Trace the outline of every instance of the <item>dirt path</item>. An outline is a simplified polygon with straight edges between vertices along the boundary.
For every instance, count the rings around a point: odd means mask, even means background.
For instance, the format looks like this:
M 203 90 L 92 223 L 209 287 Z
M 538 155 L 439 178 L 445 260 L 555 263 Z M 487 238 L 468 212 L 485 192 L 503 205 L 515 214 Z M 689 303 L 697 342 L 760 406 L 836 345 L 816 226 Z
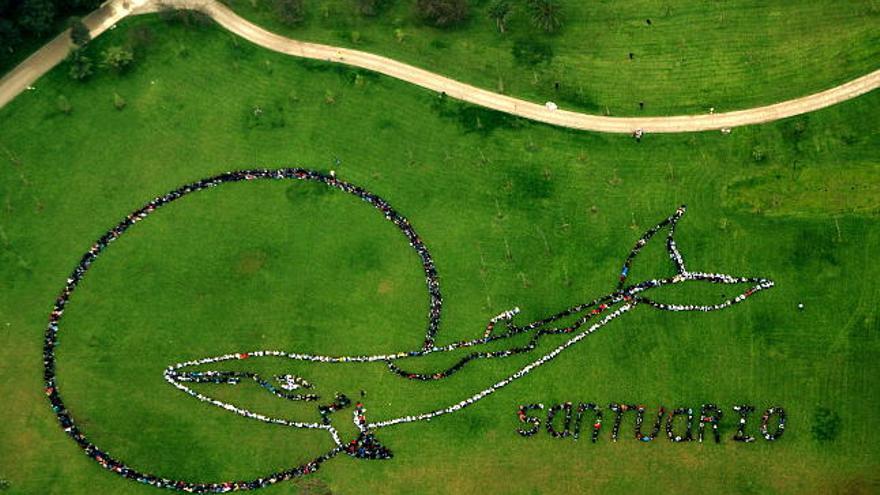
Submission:
M 215 0 L 164 0 L 165 4 L 202 10 L 226 29 L 264 48 L 294 56 L 340 63 L 381 73 L 480 106 L 562 127 L 609 133 L 633 133 L 637 128 L 649 133 L 671 133 L 716 130 L 763 123 L 814 111 L 854 98 L 880 87 L 880 69 L 836 87 L 814 94 L 770 105 L 725 113 L 660 117 L 610 117 L 586 114 L 559 109 L 551 110 L 543 105 L 496 93 L 460 82 L 392 59 L 356 50 L 298 41 L 272 33 L 242 18 Z M 26 60 L 0 81 L 0 108 L 64 58 L 70 45 L 67 33 L 62 34 Z M 153 0 L 111 0 L 105 7 L 87 16 L 86 22 L 96 36 L 129 14 L 155 11 L 158 4 Z

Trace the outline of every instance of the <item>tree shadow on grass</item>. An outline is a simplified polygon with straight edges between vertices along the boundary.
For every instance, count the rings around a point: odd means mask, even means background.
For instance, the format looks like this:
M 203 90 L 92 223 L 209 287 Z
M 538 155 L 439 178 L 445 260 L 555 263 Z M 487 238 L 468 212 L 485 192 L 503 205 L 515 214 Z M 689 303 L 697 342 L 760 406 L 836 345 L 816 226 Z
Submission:
M 483 136 L 487 136 L 497 129 L 520 129 L 526 127 L 529 123 L 523 119 L 501 112 L 480 107 L 451 99 L 444 94 L 434 97 L 429 107 L 444 119 L 455 121 L 465 134 L 477 133 Z

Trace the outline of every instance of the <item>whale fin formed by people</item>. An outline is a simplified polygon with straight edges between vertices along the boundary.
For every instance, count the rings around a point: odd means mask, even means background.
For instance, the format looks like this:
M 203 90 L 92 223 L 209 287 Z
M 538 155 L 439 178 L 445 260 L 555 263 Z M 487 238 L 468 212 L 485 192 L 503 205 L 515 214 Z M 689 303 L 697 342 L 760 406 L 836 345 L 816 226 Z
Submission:
M 540 368 L 613 321 L 638 308 L 677 312 L 712 312 L 729 308 L 774 285 L 769 279 L 690 270 L 676 245 L 675 231 L 686 210 L 684 205 L 646 232 L 636 242 L 625 259 L 611 292 L 530 323 L 517 323 L 518 307 L 500 313 L 476 330 L 480 337 L 441 345 L 436 342 L 442 308 L 439 279 L 432 256 L 408 220 L 393 209 L 384 199 L 328 174 L 305 169 L 289 168 L 273 170 L 264 169 L 229 172 L 187 185 L 149 202 L 108 232 L 86 254 L 58 298 L 47 329 L 44 351 L 46 393 L 63 428 L 91 456 L 106 468 L 132 479 L 157 486 L 192 492 L 227 491 L 258 488 L 314 472 L 324 462 L 343 452 L 357 459 L 390 459 L 393 451 L 377 439 L 377 432 L 392 426 L 429 421 L 464 410 Z M 189 396 L 237 415 L 285 427 L 326 431 L 335 446 L 331 450 L 303 465 L 251 481 L 198 483 L 162 478 L 136 471 L 88 441 L 65 407 L 56 384 L 54 351 L 61 316 L 70 296 L 92 262 L 115 239 L 158 208 L 192 192 L 213 188 L 227 182 L 249 181 L 259 179 L 316 181 L 356 196 L 377 209 L 400 229 L 422 261 L 430 300 L 427 329 L 422 345 L 414 349 L 381 354 L 331 355 L 274 350 L 250 350 L 179 362 L 164 369 L 164 380 Z M 465 368 L 478 367 L 481 362 L 506 359 L 499 364 L 512 363 L 507 372 L 474 385 L 473 391 L 438 405 L 402 414 L 396 411 L 383 413 L 382 406 L 389 403 L 356 381 L 368 373 L 354 373 L 356 382 L 341 391 L 320 387 L 320 380 L 329 376 L 345 376 L 343 368 L 376 367 L 370 375 L 391 375 L 383 383 L 405 383 L 428 388 L 427 382 L 442 382 Z M 276 398 L 308 412 L 308 419 L 280 417 L 276 414 L 266 414 L 230 402 L 228 393 L 214 394 L 226 398 L 216 398 L 207 391 L 253 382 Z M 664 287 L 698 283 L 748 287 L 731 298 L 723 294 L 715 304 L 685 304 L 664 302 L 656 298 Z M 663 237 L 660 233 L 665 232 L 665 250 L 673 275 L 630 282 L 630 270 L 645 247 Z M 266 374 L 258 364 L 269 360 L 289 363 L 296 373 Z M 423 371 L 427 356 L 454 358 L 448 366 L 437 367 L 428 359 L 429 372 Z M 332 374 L 317 370 L 322 367 L 334 367 Z M 513 357 L 531 355 L 531 359 L 507 359 Z M 372 403 L 368 414 L 366 402 L 380 399 Z

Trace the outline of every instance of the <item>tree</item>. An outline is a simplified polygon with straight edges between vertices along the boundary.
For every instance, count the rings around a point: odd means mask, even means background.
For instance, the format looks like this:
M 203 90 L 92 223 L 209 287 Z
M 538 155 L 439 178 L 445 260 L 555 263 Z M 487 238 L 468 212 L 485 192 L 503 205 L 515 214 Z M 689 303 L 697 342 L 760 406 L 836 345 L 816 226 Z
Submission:
M 10 52 L 12 52 L 15 46 L 19 44 L 21 40 L 20 33 L 17 26 L 11 21 L 4 18 L 0 18 L 0 47 L 3 47 Z
M 813 423 L 811 430 L 814 439 L 819 442 L 828 442 L 836 439 L 839 433 L 841 418 L 837 413 L 825 407 L 819 407 L 814 411 L 813 418 Z
M 26 30 L 32 33 L 40 35 L 47 33 L 52 27 L 56 12 L 52 0 L 24 0 L 19 9 L 18 24 Z
M 437 27 L 445 27 L 454 25 L 463 21 L 468 17 L 469 11 L 468 0 L 417 0 L 416 7 L 418 15 L 425 21 Z
M 388 0 L 355 0 L 355 8 L 358 14 L 370 17 L 378 15 L 388 4 Z
M 59 3 L 64 5 L 62 6 L 69 12 L 87 12 L 95 9 L 99 7 L 103 0 L 66 0 Z
M 104 65 L 117 72 L 122 72 L 130 66 L 134 58 L 133 52 L 129 49 L 122 46 L 116 45 L 108 48 L 102 53 L 102 57 Z
M 759 145 L 755 145 L 757 146 L 753 147 L 752 154 L 753 161 L 757 163 L 763 162 L 766 158 L 767 153 L 763 147 Z
M 152 29 L 148 25 L 133 26 L 128 32 L 128 43 L 132 48 L 132 50 L 136 52 L 149 46 L 154 42 L 155 37 Z
M 513 11 L 511 4 L 506 0 L 497 0 L 490 5 L 488 12 L 490 19 L 494 20 L 500 33 L 505 33 L 507 23 Z
M 70 27 L 71 31 L 70 34 L 72 42 L 79 47 L 85 46 L 91 39 L 90 31 L 79 18 L 73 18 L 70 23 Z
M 547 32 L 554 32 L 562 26 L 562 14 L 561 7 L 557 0 L 529 0 L 528 4 L 532 18 L 533 25 Z
M 302 22 L 305 18 L 305 7 L 304 0 L 275 0 L 275 9 L 276 15 L 282 23 L 291 26 L 296 25 Z
M 516 62 L 522 65 L 531 66 L 536 66 L 543 63 L 549 63 L 554 56 L 552 46 L 547 43 L 531 37 L 517 39 L 512 46 L 512 54 Z
M 86 56 L 83 49 L 76 48 L 71 53 L 68 58 L 70 64 L 69 75 L 72 79 L 79 81 L 84 81 L 93 74 L 93 64 L 90 57 Z

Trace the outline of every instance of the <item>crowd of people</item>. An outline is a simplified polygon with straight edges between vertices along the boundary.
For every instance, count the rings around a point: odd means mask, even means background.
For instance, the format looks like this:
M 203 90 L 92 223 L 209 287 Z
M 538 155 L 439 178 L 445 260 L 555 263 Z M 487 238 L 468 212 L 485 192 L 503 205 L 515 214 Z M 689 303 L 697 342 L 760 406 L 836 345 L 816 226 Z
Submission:
M 442 370 L 429 373 L 419 373 L 403 369 L 392 360 L 388 360 L 388 368 L 397 375 L 412 380 L 430 381 L 444 379 L 459 371 L 467 364 L 478 359 L 500 358 L 513 356 L 534 350 L 543 336 L 571 333 L 582 327 L 587 322 L 603 313 L 615 303 L 631 300 L 622 295 L 610 295 L 590 302 L 571 307 L 550 317 L 522 326 L 512 324 L 512 317 L 519 312 L 518 308 L 505 312 L 491 319 L 482 338 L 476 340 L 457 342 L 439 350 L 450 350 L 458 348 L 465 348 L 492 342 L 525 332 L 538 329 L 524 345 L 496 351 L 477 351 L 467 354 L 450 366 Z M 551 322 L 584 312 L 579 319 L 564 327 L 538 328 Z M 499 321 L 505 322 L 506 331 L 498 333 L 493 333 Z M 583 312 L 592 307 L 591 311 Z M 437 352 L 437 348 L 430 352 Z M 413 353 L 410 357 L 418 355 Z
M 200 371 L 184 373 L 172 371 L 173 377 L 180 382 L 224 384 L 238 384 L 243 378 L 252 380 L 277 397 L 298 401 L 311 401 L 318 400 L 318 396 L 314 394 L 306 394 L 290 393 L 301 388 L 311 389 L 312 385 L 300 378 L 292 375 L 286 375 L 274 376 L 274 382 L 265 379 L 257 373 L 251 372 L 227 371 Z
M 203 396 L 185 385 L 187 381 L 213 381 L 229 384 L 245 378 L 253 380 L 274 394 L 287 398 L 306 400 L 310 396 L 287 393 L 304 384 L 281 380 L 280 388 L 254 374 L 186 374 L 177 372 L 183 366 L 233 359 L 247 359 L 249 354 L 233 354 L 176 364 L 166 369 L 165 378 L 176 387 L 197 398 L 241 415 L 270 423 L 301 427 L 326 429 L 334 435 L 337 447 L 303 465 L 254 480 L 217 483 L 193 483 L 163 478 L 140 472 L 115 459 L 87 440 L 75 423 L 59 394 L 55 372 L 55 349 L 58 341 L 59 323 L 72 293 L 90 266 L 108 246 L 131 227 L 159 208 L 188 194 L 226 183 L 261 179 L 278 180 L 291 179 L 320 182 L 358 197 L 378 210 L 400 229 L 420 258 L 425 274 L 430 301 L 424 345 L 421 350 L 369 357 L 386 359 L 391 370 L 409 379 L 435 380 L 447 377 L 473 359 L 488 357 L 503 357 L 533 350 L 542 335 L 572 333 L 593 318 L 604 315 L 602 319 L 560 347 L 505 379 L 451 406 L 426 413 L 374 423 L 373 427 L 425 420 L 457 411 L 476 402 L 556 357 L 562 349 L 587 336 L 641 302 L 668 311 L 712 311 L 739 302 L 758 290 L 772 286 L 772 282 L 762 279 L 733 278 L 727 275 L 687 272 L 672 238 L 675 223 L 684 211 L 684 207 L 643 235 L 631 252 L 624 267 L 617 292 L 523 326 L 512 324 L 513 311 L 504 313 L 492 322 L 483 338 L 439 347 L 434 343 L 439 328 L 442 302 L 437 272 L 430 253 L 407 219 L 395 211 L 384 199 L 330 175 L 304 169 L 292 168 L 274 170 L 263 169 L 229 172 L 183 186 L 152 200 L 126 217 L 97 240 L 83 256 L 67 280 L 52 309 L 45 334 L 43 353 L 45 392 L 61 426 L 87 454 L 105 468 L 126 477 L 146 484 L 190 492 L 223 492 L 257 488 L 313 472 L 325 461 L 341 452 L 372 458 L 386 458 L 391 456 L 365 429 L 352 445 L 341 444 L 328 419 L 316 424 L 290 422 L 268 417 Z M 718 283 L 756 282 L 756 286 L 736 298 L 714 306 L 668 305 L 651 301 L 640 294 L 647 289 L 679 282 L 684 280 L 707 280 Z M 476 345 L 534 329 L 538 330 L 527 345 L 502 351 L 472 353 L 447 370 L 429 374 L 409 373 L 395 366 L 393 359 Z M 665 226 L 671 227 L 666 243 L 670 257 L 679 269 L 679 274 L 670 279 L 655 279 L 624 287 L 630 264 L 638 252 L 655 233 Z M 342 357 L 298 355 L 276 351 L 267 351 L 253 355 L 275 355 L 328 362 L 365 361 L 367 356 Z M 594 407 L 578 407 L 578 422 L 582 412 L 591 409 L 597 413 L 592 436 L 595 442 L 601 425 L 601 412 Z M 784 426 L 784 411 L 777 409 L 768 414 L 780 416 L 780 426 L 775 434 L 762 430 L 768 440 L 781 436 Z M 569 325 L 557 327 L 549 324 L 577 313 L 580 317 Z M 611 437 L 616 441 L 622 412 L 612 408 L 617 413 Z M 688 439 L 690 435 L 692 410 L 675 410 L 688 415 Z M 494 333 L 495 323 L 505 321 L 506 331 Z M 572 408 L 570 403 L 566 409 L 566 426 L 571 422 Z M 343 396 L 325 412 L 330 415 L 335 404 L 349 400 Z M 668 421 L 666 433 L 673 437 Z M 632 406 L 621 405 L 622 410 Z
M 353 413 L 355 422 L 360 431 L 359 437 L 349 442 L 345 450 L 347 454 L 353 457 L 367 459 L 389 459 L 393 457 L 393 453 L 379 442 L 371 432 L 367 430 L 366 414 L 366 410 L 363 404 L 358 402 Z
M 591 440 L 593 443 L 597 442 L 602 425 L 603 413 L 601 409 L 595 403 L 579 403 L 577 410 L 577 415 L 574 426 L 573 437 L 575 440 L 579 440 L 580 431 L 585 411 L 593 411 L 594 415 L 591 425 Z
M 431 301 L 425 347 L 432 347 L 439 323 L 442 302 L 436 270 L 430 254 L 405 217 L 398 214 L 383 199 L 355 186 L 339 180 L 332 176 L 309 170 L 292 168 L 275 170 L 250 170 L 226 173 L 192 183 L 155 198 L 129 215 L 99 238 L 82 257 L 67 280 L 51 311 L 44 338 L 43 353 L 45 393 L 62 428 L 88 456 L 105 468 L 122 476 L 148 485 L 195 493 L 219 493 L 258 488 L 314 472 L 327 460 L 344 450 L 339 446 L 303 465 L 249 481 L 232 481 L 216 483 L 194 483 L 160 477 L 139 471 L 114 458 L 90 442 L 76 424 L 63 401 L 57 386 L 55 352 L 57 346 L 60 320 L 73 292 L 91 265 L 108 246 L 131 227 L 159 208 L 188 194 L 227 183 L 260 179 L 294 179 L 321 182 L 359 197 L 379 210 L 402 231 L 422 260 Z M 202 378 L 227 382 L 246 376 L 216 375 Z M 239 409 L 238 413 L 270 422 L 274 419 Z M 263 379 L 256 381 L 274 393 L 283 393 Z M 181 377 L 177 375 L 172 383 L 179 384 Z M 200 395 L 201 400 L 218 402 Z M 171 378 L 166 369 L 166 379 Z
M 525 404 L 518 406 L 517 415 L 519 422 L 530 425 L 529 429 L 516 428 L 517 433 L 525 437 L 533 436 L 541 430 L 541 418 L 530 415 L 531 411 L 547 411 L 544 426 L 547 432 L 554 438 L 563 438 L 571 436 L 577 441 L 585 412 L 593 410 L 592 441 L 597 442 L 601 430 L 603 417 L 602 409 L 593 403 L 581 403 L 575 408 L 572 402 L 565 402 L 547 407 L 542 403 Z M 659 406 L 650 434 L 642 431 L 645 419 L 646 407 L 642 405 L 635 405 L 623 403 L 609 403 L 608 408 L 614 415 L 611 431 L 611 440 L 616 442 L 619 438 L 621 425 L 626 412 L 635 412 L 634 433 L 636 439 L 643 442 L 649 442 L 656 439 L 665 422 L 665 428 L 668 439 L 673 442 L 689 442 L 693 440 L 694 409 L 685 407 L 675 408 L 668 412 L 664 406 Z M 784 433 L 786 415 L 783 408 L 775 406 L 766 410 L 762 417 L 760 432 L 767 441 L 774 441 Z M 704 442 L 706 425 L 711 425 L 715 443 L 720 443 L 719 425 L 723 415 L 722 409 L 712 402 L 701 405 L 698 426 L 697 441 Z M 737 432 L 733 439 L 742 442 L 753 442 L 755 438 L 744 434 L 748 416 L 755 408 L 748 405 L 739 405 L 731 408 L 740 415 Z M 684 433 L 676 432 L 676 419 L 679 415 L 685 418 Z M 776 415 L 778 419 L 776 431 L 770 434 L 769 420 Z M 561 429 L 557 428 L 557 415 L 564 411 Z
M 343 394 L 337 393 L 333 402 L 327 405 L 318 406 L 320 416 L 321 415 L 323 424 L 327 425 L 331 425 L 331 414 L 336 412 L 349 406 L 351 402 L 347 396 Z
M 550 435 L 556 438 L 562 438 L 570 436 L 572 434 L 571 430 L 573 405 L 570 401 L 552 406 L 548 409 L 546 423 L 546 429 Z M 553 425 L 556 414 L 561 411 L 565 411 L 562 429 L 558 431 Z
M 327 423 L 306 423 L 270 417 L 211 398 L 196 391 L 186 384 L 193 382 L 201 382 L 190 377 L 203 375 L 211 376 L 227 374 L 225 372 L 182 372 L 178 370 L 186 367 L 211 364 L 234 359 L 241 360 L 266 356 L 289 356 L 285 353 L 272 351 L 258 351 L 249 353 L 236 353 L 178 363 L 167 368 L 164 372 L 164 379 L 173 386 L 202 402 L 208 403 L 239 415 L 268 423 L 303 428 L 327 429 L 338 445 L 339 443 L 334 430 L 328 427 Z M 287 399 L 294 400 L 317 400 L 318 396 L 310 394 L 304 394 L 301 399 L 296 397 L 300 394 L 285 394 Z M 322 417 L 327 413 L 326 406 L 319 406 L 318 410 L 322 413 Z M 337 395 L 336 402 L 349 399 Z M 307 384 L 310 389 L 311 384 L 301 379 L 300 384 Z M 231 383 L 219 380 L 214 383 Z
M 735 277 L 725 274 L 688 271 L 674 238 L 676 224 L 686 211 L 686 206 L 681 206 L 671 215 L 644 233 L 627 256 L 619 278 L 616 292 L 590 302 L 574 306 L 552 316 L 521 326 L 513 324 L 512 319 L 519 311 L 518 307 L 490 319 L 482 339 L 459 342 L 446 346 L 442 350 L 469 347 L 487 343 L 537 329 L 528 342 L 522 346 L 495 351 L 475 351 L 464 356 L 446 369 L 427 373 L 408 371 L 389 359 L 388 366 L 392 372 L 409 379 L 427 381 L 447 378 L 473 360 L 488 358 L 502 358 L 534 350 L 542 336 L 574 332 L 591 319 L 603 313 L 612 306 L 622 303 L 629 305 L 644 303 L 655 308 L 670 311 L 691 311 L 708 312 L 724 309 L 745 300 L 756 292 L 773 286 L 773 282 L 767 279 L 752 277 Z M 709 305 L 667 304 L 647 298 L 642 294 L 648 289 L 695 280 L 721 284 L 749 283 L 754 285 L 744 292 L 731 299 Z M 632 264 L 649 240 L 663 229 L 667 229 L 666 244 L 667 253 L 677 272 L 675 276 L 663 279 L 650 279 L 630 286 L 626 284 Z M 569 325 L 558 327 L 549 324 L 581 312 L 581 317 Z M 507 330 L 496 333 L 496 325 L 503 321 Z
M 508 377 L 499 381 L 467 398 L 447 407 L 416 415 L 409 415 L 383 421 L 372 423 L 372 427 L 382 427 L 418 421 L 429 421 L 436 417 L 458 411 L 475 403 L 516 380 L 525 376 L 538 367 L 556 358 L 565 347 L 572 345 L 601 328 L 609 322 L 632 308 L 633 304 L 625 304 L 607 314 L 604 318 L 551 352 L 534 361 Z

